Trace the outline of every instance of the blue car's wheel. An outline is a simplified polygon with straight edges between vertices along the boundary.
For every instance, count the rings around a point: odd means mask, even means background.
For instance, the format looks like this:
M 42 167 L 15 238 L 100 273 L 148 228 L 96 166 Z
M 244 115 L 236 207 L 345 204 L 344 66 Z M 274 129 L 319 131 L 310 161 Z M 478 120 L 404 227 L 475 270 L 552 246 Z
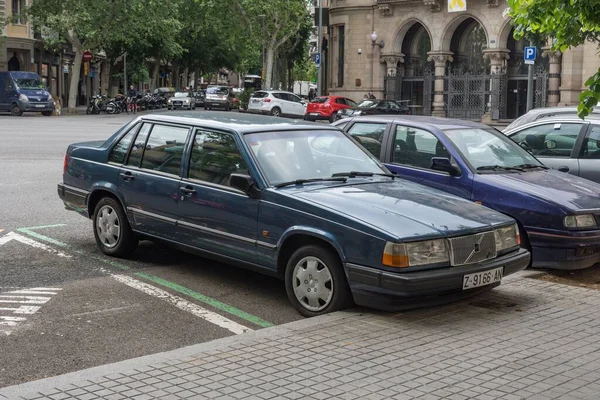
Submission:
M 93 224 L 95 239 L 102 252 L 108 255 L 118 257 L 125 257 L 131 254 L 137 246 L 138 242 L 137 238 L 131 229 L 126 216 L 119 202 L 110 197 L 105 197 L 100 200 L 96 206 L 93 219 Z
M 310 317 L 344 309 L 353 304 L 350 292 L 339 256 L 327 248 L 315 245 L 307 245 L 301 247 L 294 252 L 287 263 L 285 281 L 288 297 L 293 306 L 304 316 Z

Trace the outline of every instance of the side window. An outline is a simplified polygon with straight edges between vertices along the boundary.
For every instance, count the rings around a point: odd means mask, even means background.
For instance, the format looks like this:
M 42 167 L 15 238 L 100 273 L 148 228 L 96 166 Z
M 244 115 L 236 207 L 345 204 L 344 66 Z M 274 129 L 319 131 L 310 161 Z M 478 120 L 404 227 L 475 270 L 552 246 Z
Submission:
M 238 147 L 233 136 L 229 134 L 205 131 L 196 131 L 193 143 L 188 176 L 189 178 L 221 185 L 229 186 L 229 178 L 232 173 L 248 174 L 248 168 Z
M 356 107 L 357 105 L 357 103 L 350 99 L 346 98 L 345 100 L 347 105 L 351 107 Z
M 581 158 L 590 159 L 600 159 L 600 125 L 593 125 L 589 134 L 582 149 Z
M 10 78 L 8 76 L 6 79 L 5 90 L 8 91 L 12 91 L 14 88 L 13 84 Z
M 390 109 L 395 110 L 399 110 L 401 109 L 399 105 L 396 103 L 392 102 L 388 102 L 389 106 Z
M 548 123 L 525 129 L 510 137 L 520 145 L 530 151 L 536 156 L 543 156 L 569 158 L 574 147 L 582 125 L 573 123 Z
M 137 136 L 132 147 L 129 157 L 126 164 L 130 166 L 139 167 L 142 158 L 149 132 L 150 132 L 152 125 L 148 123 L 144 123 L 139 131 Z
M 353 125 L 348 132 L 352 136 L 368 150 L 371 154 L 380 159 L 383 136 L 387 125 L 383 123 L 366 123 L 358 122 Z
M 344 99 L 342 98 L 336 98 L 335 101 L 338 105 L 339 104 L 345 105 L 346 103 Z
M 108 162 L 123 164 L 133 138 L 139 127 L 139 124 L 136 124 L 120 139 L 110 152 Z
M 142 160 L 141 168 L 176 175 L 180 174 L 181 163 L 189 129 L 184 127 L 177 127 L 161 125 L 154 125 L 146 144 Z
M 278 99 L 283 100 L 287 100 L 287 98 L 284 94 L 280 93 L 272 93 L 272 96 Z
M 431 169 L 431 158 L 436 157 L 443 157 L 450 158 L 450 156 L 445 148 L 435 135 L 430 132 L 416 128 L 404 126 L 397 126 L 396 130 L 393 157 L 392 160 L 395 163 L 408 165 L 420 168 Z

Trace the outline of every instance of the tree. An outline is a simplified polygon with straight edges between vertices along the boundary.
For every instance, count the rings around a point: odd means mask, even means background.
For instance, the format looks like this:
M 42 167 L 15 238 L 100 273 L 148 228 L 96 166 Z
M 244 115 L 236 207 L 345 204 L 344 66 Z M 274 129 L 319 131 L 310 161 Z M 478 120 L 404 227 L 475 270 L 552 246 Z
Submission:
M 265 61 L 263 67 L 265 77 L 264 81 L 264 85 L 267 89 L 273 87 L 273 68 L 275 57 L 280 47 L 293 37 L 298 32 L 308 13 L 308 2 L 305 0 L 236 0 L 236 3 L 243 18 L 246 20 L 250 35 L 256 38 L 256 43 L 261 43 L 264 49 L 265 56 Z
M 563 51 L 571 47 L 580 45 L 588 41 L 596 43 L 600 46 L 600 6 L 597 0 L 509 0 L 510 14 L 515 26 L 515 38 L 519 39 L 529 33 L 542 34 L 553 38 L 553 49 Z M 600 100 L 600 69 L 585 82 L 587 89 L 580 95 L 580 104 L 578 108 L 578 115 L 582 118 L 588 115 Z

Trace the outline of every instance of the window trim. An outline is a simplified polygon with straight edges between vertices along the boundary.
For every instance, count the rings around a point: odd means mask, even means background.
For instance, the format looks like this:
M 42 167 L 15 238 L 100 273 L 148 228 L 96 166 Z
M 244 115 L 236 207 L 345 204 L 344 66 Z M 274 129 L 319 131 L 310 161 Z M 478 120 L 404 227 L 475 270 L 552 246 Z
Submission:
M 432 131 L 423 127 L 399 123 L 394 123 L 390 132 L 388 141 L 389 145 L 387 152 L 389 159 L 388 163 L 398 166 L 415 169 L 415 170 L 427 172 L 442 176 L 451 176 L 448 172 L 434 170 L 430 168 L 427 168 L 401 163 L 394 161 L 394 152 L 395 148 L 391 143 L 396 141 L 397 128 L 400 126 L 416 129 L 426 132 L 434 136 L 437 140 L 443 144 L 447 151 L 451 161 L 455 163 L 462 172 L 462 169 L 449 150 L 448 146 L 441 140 L 439 135 Z M 445 136 L 445 132 L 440 132 L 441 134 Z M 454 146 L 453 142 L 451 146 Z M 461 178 L 459 176 L 455 178 Z
M 587 123 L 586 129 L 584 134 L 582 135 L 580 130 L 580 135 L 582 138 L 580 148 L 577 154 L 577 159 L 586 160 L 595 160 L 592 158 L 583 158 L 582 156 L 584 149 L 584 145 L 589 138 L 594 128 L 598 128 L 600 131 L 600 123 L 594 123 L 586 121 L 583 123 Z M 598 141 L 596 142 L 600 142 L 600 138 L 596 140 Z M 576 144 L 577 146 L 577 141 Z
M 390 127 L 392 124 L 387 122 L 364 120 L 366 121 L 361 120 L 361 121 L 352 120 L 347 123 L 343 130 L 349 137 L 363 147 L 365 147 L 355 139 L 354 135 L 350 132 L 355 125 L 360 124 L 384 124 L 384 130 L 382 138 L 380 154 L 376 155 L 368 152 L 373 156 L 382 164 L 386 162 L 385 160 L 387 151 L 389 133 Z
M 134 142 L 143 124 L 143 121 L 137 121 L 132 127 L 124 132 L 115 142 L 109 149 L 107 163 L 113 165 L 120 166 L 125 165 L 128 160 L 131 149 Z M 122 163 L 117 163 L 110 160 L 111 155 L 115 149 L 119 144 L 132 130 L 135 130 L 133 138 L 129 144 Z

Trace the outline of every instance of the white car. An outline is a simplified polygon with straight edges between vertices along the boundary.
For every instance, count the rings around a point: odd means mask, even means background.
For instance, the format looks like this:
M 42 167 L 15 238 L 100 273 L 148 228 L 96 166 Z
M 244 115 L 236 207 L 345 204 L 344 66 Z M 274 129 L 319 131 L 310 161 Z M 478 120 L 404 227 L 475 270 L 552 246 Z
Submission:
M 278 117 L 283 116 L 304 118 L 306 111 L 306 102 L 298 96 L 290 92 L 273 90 L 261 90 L 252 94 L 248 106 L 248 112 L 250 113 L 271 115 Z

